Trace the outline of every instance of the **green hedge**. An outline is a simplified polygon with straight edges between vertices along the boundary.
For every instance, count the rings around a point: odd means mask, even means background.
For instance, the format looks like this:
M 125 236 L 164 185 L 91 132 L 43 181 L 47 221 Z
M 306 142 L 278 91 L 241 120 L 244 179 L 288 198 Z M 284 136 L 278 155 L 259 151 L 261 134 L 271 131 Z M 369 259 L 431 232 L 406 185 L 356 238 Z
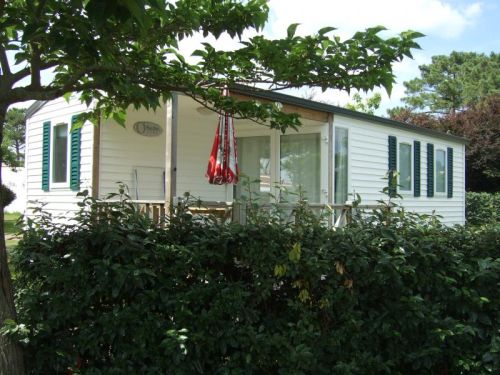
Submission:
M 466 218 L 467 224 L 474 225 L 482 225 L 500 222 L 500 192 L 494 193 L 488 193 L 484 192 L 480 193 L 474 192 L 466 192 Z
M 19 323 L 8 321 L 3 331 L 22 342 L 25 347 L 26 362 L 32 374 L 65 374 L 70 369 L 87 374 L 471 374 L 498 373 L 500 366 L 500 298 L 499 226 L 468 228 L 444 228 L 432 217 L 409 216 L 400 211 L 391 215 L 382 209 L 366 220 L 339 231 L 328 230 L 302 205 L 298 207 L 294 223 L 284 223 L 272 215 L 254 216 L 247 225 L 221 225 L 209 220 L 197 220 L 182 212 L 162 229 L 156 229 L 129 204 L 122 203 L 99 209 L 82 210 L 75 224 L 55 225 L 50 217 L 43 216 L 35 222 L 30 220 L 12 261 L 18 275 L 16 282 Z M 95 205 L 88 198 L 84 205 Z

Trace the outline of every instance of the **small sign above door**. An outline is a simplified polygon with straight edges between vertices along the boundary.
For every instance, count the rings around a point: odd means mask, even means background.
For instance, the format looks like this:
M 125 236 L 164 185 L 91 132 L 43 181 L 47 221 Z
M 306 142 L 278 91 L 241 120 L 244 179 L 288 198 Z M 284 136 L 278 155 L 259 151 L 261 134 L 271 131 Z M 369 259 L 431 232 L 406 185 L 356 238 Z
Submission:
M 133 126 L 133 129 L 137 134 L 148 137 L 155 137 L 161 135 L 163 131 L 162 127 L 158 124 L 153 122 L 143 121 L 138 121 L 140 122 L 136 122 Z

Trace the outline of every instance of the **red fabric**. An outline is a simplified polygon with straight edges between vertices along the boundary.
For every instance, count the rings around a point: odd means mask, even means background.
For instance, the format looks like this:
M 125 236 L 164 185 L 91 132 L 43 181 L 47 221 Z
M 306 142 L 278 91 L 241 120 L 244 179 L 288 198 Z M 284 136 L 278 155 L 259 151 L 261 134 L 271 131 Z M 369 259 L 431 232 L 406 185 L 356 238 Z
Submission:
M 234 128 L 234 120 L 231 114 L 219 114 L 219 120 L 210 156 L 206 174 L 209 183 L 218 185 L 227 184 L 236 184 L 238 181 L 238 173 L 239 175 L 237 160 L 236 138 Z

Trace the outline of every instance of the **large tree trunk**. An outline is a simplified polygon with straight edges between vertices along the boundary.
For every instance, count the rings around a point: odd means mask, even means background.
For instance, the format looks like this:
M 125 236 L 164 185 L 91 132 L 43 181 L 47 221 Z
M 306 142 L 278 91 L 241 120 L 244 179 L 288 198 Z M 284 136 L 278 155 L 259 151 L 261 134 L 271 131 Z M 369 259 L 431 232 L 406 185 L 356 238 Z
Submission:
M 16 315 L 10 271 L 8 267 L 4 228 L 4 210 L 3 203 L 0 198 L 0 327 L 6 319 L 16 319 Z M 0 335 L 0 375 L 25 375 L 25 370 L 22 349 L 19 344 L 14 342 L 7 337 Z M 7 109 L 7 106 L 0 106 L 0 145 L 3 139 L 3 126 Z M 2 170 L 1 166 L 3 161 L 3 156 L 0 151 L 0 186 L 2 183 Z

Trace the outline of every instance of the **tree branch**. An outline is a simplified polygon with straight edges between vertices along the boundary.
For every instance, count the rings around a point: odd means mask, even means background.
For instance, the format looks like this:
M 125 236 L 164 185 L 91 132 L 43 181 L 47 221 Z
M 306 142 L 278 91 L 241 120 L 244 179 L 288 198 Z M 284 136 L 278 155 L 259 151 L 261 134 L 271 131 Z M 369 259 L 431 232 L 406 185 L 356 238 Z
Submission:
M 36 10 L 36 18 L 39 19 L 40 19 L 43 9 L 46 3 L 46 0 L 41 0 L 38 2 L 38 6 Z
M 31 68 L 32 67 L 28 66 L 12 74 L 11 81 L 11 83 L 14 83 L 24 78 L 29 76 L 31 73 Z M 41 62 L 40 65 L 40 71 L 54 67 L 60 64 L 56 63 L 58 62 L 52 61 L 50 62 Z
M 40 81 L 40 73 L 41 69 L 40 64 L 41 64 L 40 55 L 40 51 L 38 46 L 35 41 L 34 43 L 30 43 L 31 45 L 32 52 L 31 65 L 31 87 L 34 88 L 40 88 L 41 86 Z
M 93 82 L 89 82 L 84 84 L 76 85 L 70 87 L 67 85 L 55 88 L 42 88 L 42 90 L 34 91 L 30 86 L 14 88 L 4 95 L 0 95 L 0 103 L 15 104 L 13 103 L 31 100 L 52 100 L 60 97 L 68 92 L 76 92 L 95 89 L 104 89 L 98 84 Z
M 4 47 L 2 43 L 0 46 L 0 63 L 2 70 L 2 75 L 5 76 L 10 76 L 11 74 L 11 72 L 6 53 L 5 47 Z
M 205 100 L 201 100 L 195 95 L 189 92 L 184 92 L 184 94 L 192 99 L 196 102 L 207 108 L 217 114 L 221 116 L 222 112 L 213 107 L 208 105 L 208 104 Z M 271 128 L 269 124 L 262 122 L 254 118 L 251 118 L 242 116 L 238 116 L 233 114 L 233 118 L 236 119 L 242 120 L 244 119 L 249 120 L 259 125 L 266 126 L 264 127 Z

